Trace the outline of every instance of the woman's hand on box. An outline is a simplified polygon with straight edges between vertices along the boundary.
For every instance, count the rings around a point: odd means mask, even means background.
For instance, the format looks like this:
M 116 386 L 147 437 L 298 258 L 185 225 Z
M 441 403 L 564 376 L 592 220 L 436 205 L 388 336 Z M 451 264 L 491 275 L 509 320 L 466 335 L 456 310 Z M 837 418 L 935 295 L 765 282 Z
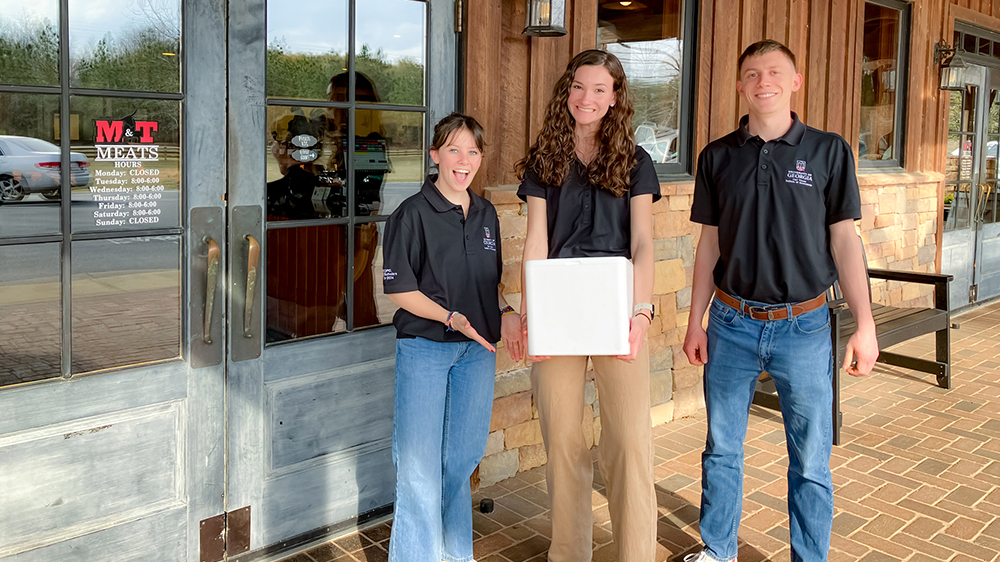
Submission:
M 522 334 L 524 348 L 528 362 L 537 362 L 546 360 L 552 358 L 549 356 L 535 356 L 528 354 L 528 342 L 527 315 L 525 311 L 520 314 L 520 319 Z M 522 312 L 524 309 L 522 304 L 522 306 Z
M 631 318 L 629 335 L 630 355 L 625 355 L 613 356 L 617 359 L 630 363 L 634 362 L 643 346 L 650 323 L 649 317 L 645 314 L 640 313 Z

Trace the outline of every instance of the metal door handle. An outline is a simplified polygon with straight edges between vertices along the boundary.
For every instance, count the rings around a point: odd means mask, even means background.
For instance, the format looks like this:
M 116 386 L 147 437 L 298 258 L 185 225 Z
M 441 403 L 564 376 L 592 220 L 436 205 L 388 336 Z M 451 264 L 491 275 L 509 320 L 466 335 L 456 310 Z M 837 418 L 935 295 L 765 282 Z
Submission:
M 989 194 L 995 186 L 995 184 L 985 183 L 979 185 L 980 190 L 974 217 L 977 222 L 981 222 L 985 214 L 986 206 L 989 201 Z
M 247 261 L 247 269 L 246 292 L 243 328 L 243 335 L 247 338 L 253 338 L 251 331 L 252 325 L 252 312 L 254 299 L 260 248 L 259 244 L 253 236 L 246 234 L 244 238 L 249 242 Z
M 212 345 L 211 333 L 213 317 L 214 301 L 217 284 L 219 264 L 221 252 L 219 245 L 210 237 L 206 236 L 203 241 L 208 244 L 205 298 L 203 329 L 203 340 L 205 344 Z

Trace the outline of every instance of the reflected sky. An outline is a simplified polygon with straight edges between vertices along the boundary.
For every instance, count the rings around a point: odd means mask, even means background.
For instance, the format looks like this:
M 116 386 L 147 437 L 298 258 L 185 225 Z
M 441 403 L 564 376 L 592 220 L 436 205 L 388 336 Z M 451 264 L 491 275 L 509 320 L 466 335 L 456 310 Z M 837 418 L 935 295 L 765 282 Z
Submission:
M 344 53 L 347 43 L 347 0 L 311 0 L 291 1 L 271 0 L 268 4 L 268 45 L 281 44 L 294 53 L 322 54 L 331 52 Z M 419 61 L 423 61 L 425 41 L 424 32 L 425 3 L 413 0 L 358 0 L 357 7 L 356 50 L 364 44 L 382 48 L 389 62 L 394 63 L 403 58 Z
M 0 26 L 8 25 L 11 22 L 30 21 L 34 20 L 41 21 L 48 19 L 53 25 L 57 25 L 58 11 L 58 2 L 54 0 L 41 0 L 31 3 L 26 3 L 21 0 L 0 0 Z
M 101 39 L 107 37 L 122 37 L 130 32 L 151 27 L 179 35 L 180 9 L 180 0 L 70 0 L 70 31 L 73 38 L 72 47 L 74 53 L 91 48 Z M 35 22 L 40 23 L 47 21 L 52 26 L 58 27 L 58 2 L 54 0 L 44 0 L 26 3 L 22 0 L 0 0 L 0 33 L 11 23 Z
M 152 27 L 176 32 L 180 18 L 180 2 L 176 0 L 70 0 L 70 28 L 74 54 L 90 49 L 101 39 L 107 37 L 121 37 L 133 31 Z M 283 43 L 292 52 L 318 54 L 333 51 L 344 53 L 347 41 L 347 0 L 271 0 L 268 4 L 268 44 Z M 390 63 L 406 58 L 423 61 L 425 38 L 424 33 L 425 3 L 415 0 L 357 0 L 357 49 L 365 43 L 382 48 Z M 52 25 L 58 25 L 58 1 L 44 0 L 26 3 L 22 0 L 0 0 L 0 33 L 7 25 L 28 21 L 42 22 L 47 19 Z
M 646 80 L 665 81 L 680 73 L 682 40 L 674 38 L 661 39 L 663 40 L 625 43 L 610 43 L 606 45 L 607 51 L 618 56 L 629 80 Z

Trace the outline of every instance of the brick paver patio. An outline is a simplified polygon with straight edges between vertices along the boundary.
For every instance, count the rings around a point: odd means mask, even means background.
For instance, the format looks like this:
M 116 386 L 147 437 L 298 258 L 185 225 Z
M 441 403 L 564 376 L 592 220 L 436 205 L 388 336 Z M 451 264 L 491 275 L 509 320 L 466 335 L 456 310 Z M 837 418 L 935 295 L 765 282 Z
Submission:
M 834 448 L 832 461 L 836 506 L 830 560 L 875 562 L 988 561 L 1000 558 L 1000 306 L 999 302 L 964 313 L 954 319 L 962 325 L 952 335 L 953 389 L 937 388 L 933 376 L 878 364 L 870 378 L 843 380 L 843 445 Z M 789 561 L 785 474 L 786 454 L 780 417 L 769 410 L 753 407 L 747 441 L 745 494 L 739 561 Z M 697 525 L 700 490 L 700 455 L 704 445 L 705 419 L 704 412 L 654 428 L 656 486 L 660 516 L 657 560 L 677 560 L 699 548 Z M 543 466 L 479 491 L 473 498 L 493 497 L 497 509 L 487 516 L 474 509 L 475 557 L 480 562 L 544 562 L 549 540 L 548 510 Z M 286 562 L 386 561 L 390 523 L 381 523 L 282 560 Z M 594 517 L 594 562 L 612 561 L 610 521 L 595 462 Z M 933 356 L 933 339 L 929 336 L 897 347 L 909 353 Z

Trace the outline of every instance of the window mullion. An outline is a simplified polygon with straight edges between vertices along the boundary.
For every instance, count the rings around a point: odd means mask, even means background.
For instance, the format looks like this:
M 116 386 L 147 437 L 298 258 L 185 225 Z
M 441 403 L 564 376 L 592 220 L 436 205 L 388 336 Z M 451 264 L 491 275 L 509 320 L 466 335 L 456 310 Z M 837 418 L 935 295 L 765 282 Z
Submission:
M 60 219 L 62 234 L 60 267 L 61 271 L 61 373 L 64 378 L 70 378 L 72 374 L 72 237 L 71 190 L 70 145 L 71 139 L 70 90 L 69 21 L 69 0 L 60 0 L 59 13 L 60 36 L 59 53 L 60 96 L 60 180 Z

